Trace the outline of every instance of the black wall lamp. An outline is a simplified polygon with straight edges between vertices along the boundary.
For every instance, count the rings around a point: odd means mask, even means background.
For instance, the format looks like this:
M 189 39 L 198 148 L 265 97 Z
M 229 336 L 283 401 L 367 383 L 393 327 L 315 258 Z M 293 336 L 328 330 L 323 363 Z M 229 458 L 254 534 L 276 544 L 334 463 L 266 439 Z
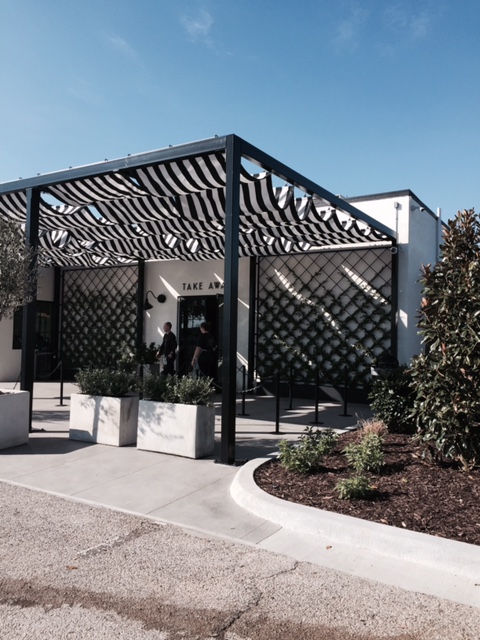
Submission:
M 154 307 L 153 306 L 148 300 L 148 295 L 151 294 L 154 296 L 159 303 L 163 303 L 166 301 L 166 297 L 164 294 L 160 294 L 156 297 L 151 290 L 148 290 L 145 297 L 145 301 L 143 306 L 143 310 L 146 311 L 150 310 Z

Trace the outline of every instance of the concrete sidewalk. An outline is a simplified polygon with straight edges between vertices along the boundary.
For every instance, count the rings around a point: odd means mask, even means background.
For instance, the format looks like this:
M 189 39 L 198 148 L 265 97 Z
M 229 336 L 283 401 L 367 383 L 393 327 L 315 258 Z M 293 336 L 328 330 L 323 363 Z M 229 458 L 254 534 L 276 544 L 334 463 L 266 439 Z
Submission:
M 296 439 L 314 419 L 314 407 L 307 401 L 294 400 L 289 411 L 287 399 L 282 399 L 279 432 L 275 433 L 275 398 L 256 396 L 238 404 L 236 456 L 239 461 L 251 460 L 245 467 L 216 464 L 220 449 L 220 417 L 216 417 L 216 452 L 211 458 L 195 460 L 138 450 L 133 446 L 119 448 L 68 440 L 69 396 L 77 388 L 70 383 L 64 386 L 61 404 L 59 383 L 36 383 L 34 391 L 34 429 L 29 444 L 0 452 L 0 480 L 176 525 L 202 535 L 228 539 L 364 578 L 474 606 L 480 606 L 480 575 L 476 578 L 472 570 L 464 572 L 461 564 L 455 563 L 456 545 L 477 560 L 478 548 L 460 543 L 443 547 L 439 556 L 426 563 L 422 557 L 409 556 L 400 552 L 405 543 L 400 538 L 397 550 L 394 537 L 383 549 L 375 550 L 375 540 L 370 546 L 357 536 L 357 521 L 347 518 L 337 531 L 307 526 L 295 506 L 256 491 L 252 478 L 256 459 L 275 455 L 280 438 Z M 324 425 L 343 430 L 355 426 L 358 420 L 371 416 L 366 405 L 348 405 L 345 416 L 343 404 L 333 402 L 322 406 L 318 418 Z M 282 509 L 289 511 L 285 518 L 278 516 Z M 0 383 L 0 387 L 13 388 L 14 384 Z M 422 536 L 427 541 L 437 542 L 436 538 Z

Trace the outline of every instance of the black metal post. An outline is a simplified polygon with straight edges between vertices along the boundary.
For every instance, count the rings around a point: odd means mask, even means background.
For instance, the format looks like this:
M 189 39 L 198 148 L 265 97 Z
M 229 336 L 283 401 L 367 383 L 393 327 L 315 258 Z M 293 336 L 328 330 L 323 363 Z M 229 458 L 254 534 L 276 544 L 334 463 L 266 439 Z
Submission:
M 60 273 L 59 294 L 59 326 L 58 349 L 58 355 L 60 363 L 60 405 L 63 406 L 64 386 L 64 374 L 63 351 L 63 344 L 64 340 L 63 336 L 64 318 L 64 286 L 65 282 L 63 268 Z
M 319 413 L 319 378 L 320 380 L 318 367 L 317 366 L 315 373 L 315 408 L 314 421 L 310 424 L 316 424 L 314 425 L 323 424 L 323 422 L 319 421 L 318 417 Z
M 63 361 L 64 360 L 61 360 L 60 363 L 60 406 L 63 406 L 64 384 Z
M 144 311 L 143 307 L 144 301 L 145 275 L 145 260 L 139 260 L 137 265 L 138 267 L 137 296 L 137 307 L 136 330 L 136 347 L 138 348 L 142 345 L 144 329 Z
M 224 464 L 235 464 L 236 416 L 236 363 L 237 341 L 239 253 L 240 176 L 241 164 L 241 146 L 240 141 L 235 135 L 231 135 L 227 137 L 226 148 L 225 239 L 224 280 L 225 285 L 224 294 L 223 360 L 222 373 L 222 398 L 220 462 Z
M 33 301 L 23 307 L 22 334 L 21 375 L 21 389 L 29 392 L 29 430 L 32 431 L 32 420 L 33 394 L 35 374 L 35 339 L 36 317 L 36 293 Z M 27 193 L 26 220 L 25 236 L 27 248 L 37 249 L 38 245 L 40 194 L 38 189 L 28 188 Z M 34 267 L 37 259 L 36 253 L 32 259 L 32 266 Z
M 344 412 L 339 415 L 347 417 L 346 416 L 352 415 L 347 413 L 348 391 L 348 368 L 345 364 L 344 371 Z
M 62 272 L 60 267 L 56 266 L 54 269 L 54 312 L 52 322 L 52 337 L 55 336 L 55 344 L 52 340 L 52 347 L 54 344 L 54 361 L 56 364 L 58 369 L 60 369 L 60 353 L 59 349 L 60 333 L 60 321 L 61 299 Z
M 280 433 L 279 428 L 280 404 L 280 382 L 279 375 L 278 372 L 275 376 L 275 431 L 276 435 Z
M 238 415 L 245 416 L 250 415 L 245 412 L 246 380 L 246 368 L 244 364 L 242 367 L 242 412 Z
M 256 344 L 257 326 L 258 321 L 256 312 L 257 300 L 257 258 L 251 257 L 249 263 L 250 268 L 249 281 L 249 310 L 248 333 L 248 375 L 247 388 L 252 389 L 254 385 L 255 357 Z
M 289 404 L 288 409 L 291 410 L 293 405 L 293 369 L 294 368 L 290 367 L 289 378 Z

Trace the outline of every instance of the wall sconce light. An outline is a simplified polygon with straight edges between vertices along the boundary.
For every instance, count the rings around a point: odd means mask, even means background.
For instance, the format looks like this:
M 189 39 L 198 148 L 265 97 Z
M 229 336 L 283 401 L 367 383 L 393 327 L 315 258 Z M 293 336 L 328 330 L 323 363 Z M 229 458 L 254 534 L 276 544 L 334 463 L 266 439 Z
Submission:
M 152 294 L 156 299 L 159 303 L 163 303 L 166 301 L 166 297 L 164 294 L 160 294 L 156 297 L 151 290 L 148 290 L 145 297 L 145 301 L 143 306 L 143 310 L 146 311 L 150 310 L 154 307 L 153 306 L 148 300 L 148 294 Z

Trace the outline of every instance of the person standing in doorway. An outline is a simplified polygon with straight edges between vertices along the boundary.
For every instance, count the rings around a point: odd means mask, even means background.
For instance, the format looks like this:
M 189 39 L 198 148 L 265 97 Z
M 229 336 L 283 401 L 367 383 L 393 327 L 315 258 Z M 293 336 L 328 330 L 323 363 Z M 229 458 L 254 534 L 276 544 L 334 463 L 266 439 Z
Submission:
M 163 365 L 163 373 L 173 375 L 175 372 L 174 367 L 177 345 L 176 335 L 171 331 L 172 327 L 172 322 L 166 322 L 163 326 L 164 335 L 162 344 L 158 353 L 159 356 Z
M 214 360 L 216 348 L 215 340 L 213 336 L 210 332 L 210 323 L 204 322 L 200 325 L 200 332 L 191 364 L 194 370 L 198 369 L 200 375 L 203 376 L 214 377 Z

